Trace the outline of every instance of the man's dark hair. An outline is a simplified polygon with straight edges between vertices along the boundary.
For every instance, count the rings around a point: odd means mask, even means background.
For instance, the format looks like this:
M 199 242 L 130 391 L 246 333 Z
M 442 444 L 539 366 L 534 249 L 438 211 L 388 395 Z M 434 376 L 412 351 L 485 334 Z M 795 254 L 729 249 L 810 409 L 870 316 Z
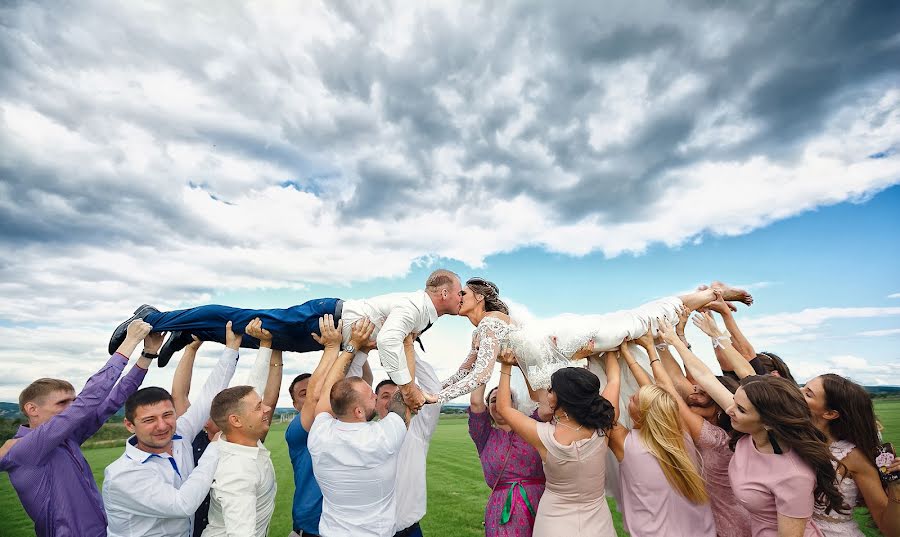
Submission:
M 334 414 L 338 416 L 345 416 L 349 409 L 359 401 L 359 395 L 355 388 L 357 382 L 365 382 L 360 376 L 347 377 L 336 382 L 332 387 L 330 394 L 330 401 Z
M 379 390 L 384 386 L 389 386 L 387 385 L 396 386 L 398 385 L 395 382 L 390 379 L 385 379 L 380 382 L 376 385 L 375 392 L 377 396 L 379 394 Z
M 166 390 L 160 387 L 149 387 L 138 390 L 125 400 L 125 416 L 128 421 L 133 423 L 136 411 L 138 407 L 156 404 L 165 401 L 169 401 L 174 403 L 171 394 Z
M 288 390 L 290 396 L 293 402 L 294 400 L 294 388 L 296 384 L 302 381 L 311 377 L 311 373 L 302 373 L 297 375 L 290 384 Z
M 240 413 L 241 400 L 255 389 L 251 386 L 247 385 L 240 385 L 223 390 L 216 395 L 211 404 L 210 417 L 219 428 L 226 432 L 230 430 L 230 425 L 227 417 L 233 414 Z

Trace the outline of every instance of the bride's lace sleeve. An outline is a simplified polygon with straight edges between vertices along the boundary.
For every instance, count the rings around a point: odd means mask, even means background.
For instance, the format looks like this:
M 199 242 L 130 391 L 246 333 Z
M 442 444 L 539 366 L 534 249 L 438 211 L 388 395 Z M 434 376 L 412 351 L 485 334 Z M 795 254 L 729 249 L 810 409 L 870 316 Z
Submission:
M 453 384 L 458 382 L 470 372 L 477 357 L 477 350 L 476 335 L 473 334 L 473 340 L 471 350 L 457 372 L 452 375 L 441 383 L 441 388 L 444 389 Z M 477 335 L 477 330 L 475 332 Z
M 452 378 L 460 376 L 451 383 L 446 383 L 437 397 L 439 403 L 445 403 L 455 398 L 469 393 L 479 386 L 486 383 L 490 378 L 493 371 L 493 366 L 499 354 L 500 348 L 500 338 L 493 325 L 497 323 L 482 321 L 475 332 L 475 338 L 478 342 L 477 349 L 472 351 L 475 355 L 475 360 L 471 367 L 466 370 L 461 369 Z

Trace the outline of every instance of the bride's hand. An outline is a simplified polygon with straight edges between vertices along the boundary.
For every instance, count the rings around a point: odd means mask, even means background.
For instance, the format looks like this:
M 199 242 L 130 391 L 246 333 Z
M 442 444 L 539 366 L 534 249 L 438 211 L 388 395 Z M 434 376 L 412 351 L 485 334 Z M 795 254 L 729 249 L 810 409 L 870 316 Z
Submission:
M 587 357 L 594 353 L 594 341 L 592 337 L 581 349 L 575 352 L 571 358 L 573 361 L 582 359 Z
M 516 356 L 514 352 L 510 349 L 505 349 L 498 355 L 497 362 L 508 365 L 512 366 L 516 366 L 518 364 Z

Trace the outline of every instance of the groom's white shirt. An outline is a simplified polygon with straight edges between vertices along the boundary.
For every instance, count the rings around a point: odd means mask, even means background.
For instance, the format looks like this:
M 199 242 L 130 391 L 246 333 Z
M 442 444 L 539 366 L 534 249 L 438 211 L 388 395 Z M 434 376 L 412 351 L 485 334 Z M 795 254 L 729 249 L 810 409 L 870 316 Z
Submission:
M 408 384 L 412 380 L 403 349 L 403 342 L 407 335 L 413 332 L 419 333 L 439 317 L 430 296 L 423 290 L 410 293 L 397 293 L 378 296 L 363 300 L 348 300 L 344 302 L 341 317 L 343 321 L 343 338 L 346 343 L 349 339 L 353 322 L 366 317 L 375 325 L 375 335 L 380 361 L 389 377 L 398 385 Z M 361 376 L 363 363 L 368 355 L 357 352 L 348 371 L 348 376 Z

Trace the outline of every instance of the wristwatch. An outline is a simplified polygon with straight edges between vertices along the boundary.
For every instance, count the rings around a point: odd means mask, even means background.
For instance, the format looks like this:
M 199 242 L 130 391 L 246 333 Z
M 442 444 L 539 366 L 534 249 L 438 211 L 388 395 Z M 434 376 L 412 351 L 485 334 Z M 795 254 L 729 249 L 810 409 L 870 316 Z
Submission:
M 141 351 L 141 356 L 148 359 L 154 359 L 158 358 L 158 354 L 156 353 L 151 353 L 147 351 Z
M 343 351 L 351 354 L 355 354 L 357 349 L 351 344 L 347 343 L 344 347 Z

